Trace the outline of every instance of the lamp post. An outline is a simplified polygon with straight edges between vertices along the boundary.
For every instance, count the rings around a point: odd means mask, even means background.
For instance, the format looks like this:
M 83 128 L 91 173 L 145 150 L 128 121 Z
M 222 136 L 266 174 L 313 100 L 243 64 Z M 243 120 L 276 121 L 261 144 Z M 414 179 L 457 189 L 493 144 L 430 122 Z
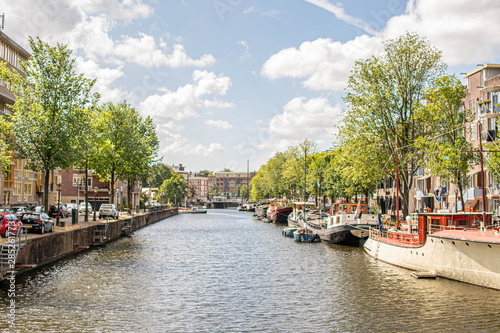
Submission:
M 98 187 L 94 187 L 94 212 L 93 221 L 96 221 L 96 201 L 97 197 Z
M 61 208 L 60 203 L 60 196 L 62 185 L 63 184 L 58 183 L 57 185 L 56 183 L 58 194 L 57 212 L 56 225 L 59 226 L 60 224 L 60 212 Z

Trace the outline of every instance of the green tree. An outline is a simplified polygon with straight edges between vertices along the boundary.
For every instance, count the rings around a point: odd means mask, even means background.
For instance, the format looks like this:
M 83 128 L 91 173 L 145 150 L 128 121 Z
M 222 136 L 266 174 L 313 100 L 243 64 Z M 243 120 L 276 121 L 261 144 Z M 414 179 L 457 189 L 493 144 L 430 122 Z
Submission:
M 159 146 L 159 142 L 156 133 L 156 127 L 151 118 L 142 118 L 136 110 L 125 102 L 116 105 L 112 103 L 108 103 L 99 107 L 99 115 L 97 123 L 98 130 L 101 134 L 102 145 L 100 146 L 99 153 L 95 169 L 101 179 L 109 180 L 111 189 L 111 198 L 114 199 L 114 190 L 117 179 L 127 181 L 127 193 L 129 193 L 137 180 L 143 178 L 149 169 L 151 165 L 157 162 L 157 157 Z M 130 207 L 130 201 L 127 206 Z M 130 200 L 130 196 L 126 196 Z
M 200 174 L 201 174 L 208 177 L 209 176 L 213 175 L 214 174 L 213 171 L 206 170 L 202 170 L 197 173 Z
M 89 92 L 96 81 L 84 78 L 82 74 L 77 75 L 74 68 L 75 60 L 72 56 L 72 51 L 62 44 L 58 44 L 54 47 L 38 39 L 29 38 L 29 43 L 33 53 L 31 59 L 21 65 L 21 69 L 25 74 L 25 78 L 15 70 L 9 70 L 4 65 L 1 69 L 3 79 L 9 80 L 9 89 L 15 94 L 16 102 L 12 107 L 13 113 L 11 118 L 12 124 L 12 148 L 16 153 L 16 157 L 28 160 L 28 167 L 34 171 L 44 171 L 44 205 L 48 210 L 49 179 L 50 171 L 59 168 L 66 169 L 81 157 L 80 139 L 85 130 L 85 122 L 81 122 L 86 116 L 86 110 L 92 109 L 97 101 L 99 95 Z
M 400 170 L 407 170 L 399 172 L 400 186 L 403 202 L 403 214 L 408 214 L 410 195 L 410 189 L 413 185 L 413 177 L 420 164 L 422 156 L 415 144 L 415 139 L 424 135 L 422 126 L 416 119 L 415 114 L 425 98 L 424 93 L 444 71 L 445 66 L 441 61 L 441 52 L 435 48 L 425 39 L 413 33 L 407 33 L 399 38 L 385 42 L 385 53 L 379 57 L 373 56 L 368 59 L 356 62 L 349 79 L 345 101 L 348 106 L 343 124 L 340 130 L 339 139 L 344 153 L 348 152 L 346 164 L 351 166 L 349 174 L 356 173 L 355 179 L 365 179 L 374 186 L 385 168 L 395 170 L 396 142 L 398 145 L 397 154 Z
M 188 196 L 189 198 L 193 198 L 196 197 L 196 186 L 194 185 L 190 185 L 188 189 Z
M 188 185 L 182 176 L 176 173 L 174 173 L 171 178 L 167 179 L 163 183 L 160 187 L 158 193 L 158 197 L 163 200 L 165 200 L 171 203 L 177 203 L 181 201 L 187 194 L 188 189 Z
M 428 168 L 432 174 L 437 175 L 455 184 L 459 191 L 462 199 L 462 207 L 464 207 L 463 197 L 466 176 L 472 165 L 477 164 L 478 160 L 478 155 L 472 151 L 472 144 L 466 140 L 464 125 L 473 119 L 473 111 L 462 106 L 463 99 L 466 95 L 461 81 L 454 76 L 444 76 L 437 79 L 433 88 L 428 89 L 425 94 L 426 105 L 421 108 L 417 115 L 426 131 L 425 136 L 417 139 L 417 145 L 425 154 L 423 167 Z
M 174 172 L 172 168 L 164 163 L 158 163 L 151 166 L 143 179 L 143 186 L 148 187 L 159 188 L 163 182 L 171 177 Z
M 219 188 L 215 182 L 215 180 L 213 180 L 209 190 L 210 195 L 213 196 L 218 196 L 219 194 Z

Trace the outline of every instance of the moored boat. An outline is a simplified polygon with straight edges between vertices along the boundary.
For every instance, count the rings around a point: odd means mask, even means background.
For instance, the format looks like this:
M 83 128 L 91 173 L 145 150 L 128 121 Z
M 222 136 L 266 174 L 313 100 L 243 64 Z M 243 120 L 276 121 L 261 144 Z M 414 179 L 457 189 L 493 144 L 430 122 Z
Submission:
M 257 216 L 258 217 L 262 217 L 262 218 L 266 217 L 266 212 L 268 208 L 268 206 L 266 205 L 260 205 L 255 208 L 255 212 Z
M 371 229 L 368 240 L 364 243 L 364 248 L 368 254 L 376 259 L 398 266 L 413 270 L 430 272 L 437 276 L 495 289 L 500 289 L 500 235 L 498 226 L 491 225 L 492 213 L 468 212 L 460 212 L 456 213 L 413 213 L 401 228 L 395 228 L 387 230 Z M 486 218 L 486 223 L 483 222 L 483 213 Z
M 302 242 L 320 242 L 321 240 L 319 236 L 310 230 L 306 228 L 300 228 L 293 232 L 293 236 L 295 240 L 295 241 Z
M 326 218 L 326 223 L 320 229 L 316 231 L 320 236 L 322 240 L 331 243 L 352 246 L 363 246 L 369 235 L 370 228 L 378 227 L 378 215 L 368 213 L 368 208 L 366 204 L 346 203 L 335 205 L 334 210 L 335 215 L 331 215 Z
M 195 214 L 202 214 L 207 213 L 207 210 L 205 209 L 201 209 L 197 207 L 192 207 L 192 208 L 186 211 L 186 213 Z
M 279 207 L 273 206 L 269 208 L 268 208 L 267 212 L 266 212 L 268 220 L 276 224 L 287 224 L 288 222 L 288 217 L 294 208 L 290 207 Z
M 292 205 L 292 211 L 288 216 L 287 218 L 288 226 L 292 227 L 296 227 L 300 226 L 299 221 L 305 213 L 307 215 L 309 212 L 315 208 L 315 204 L 311 202 L 294 202 Z
M 294 235 L 293 233 L 299 229 L 301 228 L 297 227 L 293 227 L 287 226 L 289 227 L 285 227 L 282 231 L 282 235 L 289 237 L 294 237 Z

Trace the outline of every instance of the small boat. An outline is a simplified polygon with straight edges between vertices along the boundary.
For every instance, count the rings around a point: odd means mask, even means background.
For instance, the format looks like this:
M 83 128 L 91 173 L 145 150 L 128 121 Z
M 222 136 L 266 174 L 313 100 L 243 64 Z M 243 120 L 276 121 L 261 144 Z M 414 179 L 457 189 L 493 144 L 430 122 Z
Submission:
M 292 227 L 288 226 L 290 227 L 285 227 L 282 232 L 282 235 L 289 237 L 294 237 L 294 232 L 301 228 L 297 227 Z
M 238 211 L 246 211 L 246 205 L 240 204 L 237 208 Z
M 255 212 L 256 207 L 256 203 L 248 203 L 246 204 L 245 205 L 245 210 L 248 212 Z
M 293 234 L 295 241 L 302 242 L 320 242 L 321 238 L 311 230 L 309 230 L 306 228 L 301 228 L 296 230 Z
M 186 211 L 186 213 L 195 214 L 203 214 L 207 213 L 207 210 L 205 209 L 201 209 L 197 207 L 192 207 L 192 208 Z
M 257 216 L 258 217 L 262 217 L 262 218 L 266 217 L 266 212 L 268 208 L 268 205 L 260 205 L 255 208 L 255 212 Z
M 334 207 L 334 215 L 331 215 L 325 218 L 326 221 L 317 232 L 320 236 L 322 240 L 331 243 L 358 247 L 363 246 L 368 237 L 370 228 L 374 228 L 378 226 L 378 215 L 374 214 L 368 213 L 368 208 L 366 204 L 346 203 L 338 204 Z
M 293 209 L 291 213 L 289 214 L 287 218 L 288 226 L 295 227 L 299 227 L 299 219 L 301 219 L 303 214 L 305 213 L 306 215 L 311 211 L 315 209 L 315 203 L 309 202 L 294 202 L 292 205 Z

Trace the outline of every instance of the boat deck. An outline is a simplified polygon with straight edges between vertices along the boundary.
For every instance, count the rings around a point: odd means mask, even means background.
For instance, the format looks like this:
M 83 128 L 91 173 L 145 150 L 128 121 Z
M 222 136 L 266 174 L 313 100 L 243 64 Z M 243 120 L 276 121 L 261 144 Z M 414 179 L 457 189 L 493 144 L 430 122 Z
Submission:
M 495 230 L 490 230 L 482 231 L 478 229 L 464 229 L 462 230 L 444 230 L 433 232 L 432 236 L 445 238 L 452 239 L 466 240 L 479 242 L 490 243 L 500 243 L 500 233 Z

